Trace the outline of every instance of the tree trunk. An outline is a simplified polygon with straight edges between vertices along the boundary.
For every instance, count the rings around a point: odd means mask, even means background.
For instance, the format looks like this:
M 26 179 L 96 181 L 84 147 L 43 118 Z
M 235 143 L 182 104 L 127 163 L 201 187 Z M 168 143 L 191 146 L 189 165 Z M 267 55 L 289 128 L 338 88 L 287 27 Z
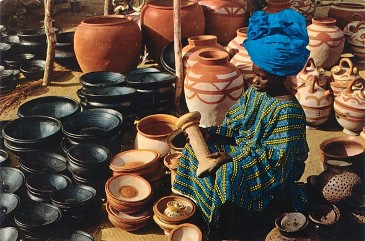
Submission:
M 51 13 L 52 13 L 53 4 L 53 0 L 47 0 L 44 2 L 45 6 L 44 8 L 45 10 L 44 26 L 45 30 L 47 39 L 47 49 L 46 62 L 43 80 L 42 86 L 47 86 L 49 83 L 50 78 L 52 74 L 54 66 L 55 49 L 56 41 L 56 35 L 53 28 L 52 19 Z

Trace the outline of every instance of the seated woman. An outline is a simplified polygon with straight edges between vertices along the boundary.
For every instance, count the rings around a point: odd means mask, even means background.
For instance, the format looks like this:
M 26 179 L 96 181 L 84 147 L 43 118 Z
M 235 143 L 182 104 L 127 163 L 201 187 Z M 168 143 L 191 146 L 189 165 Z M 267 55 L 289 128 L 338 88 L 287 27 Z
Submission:
M 175 181 L 172 188 L 173 192 L 186 196 L 195 201 L 210 229 L 210 241 L 215 237 L 221 238 L 219 231 L 220 217 L 225 214 L 221 212 L 223 204 L 232 203 L 241 210 L 259 212 L 264 210 L 270 205 L 272 200 L 288 192 L 293 199 L 293 207 L 297 210 L 301 210 L 305 207 L 306 195 L 296 184 L 304 171 L 304 163 L 308 156 L 308 146 L 306 140 L 306 128 L 304 111 L 296 99 L 285 87 L 284 82 L 287 76 L 296 75 L 304 66 L 310 53 L 306 48 L 309 40 L 306 29 L 305 18 L 294 10 L 287 9 L 274 14 L 268 14 L 262 11 L 255 12 L 250 19 L 246 40 L 244 46 L 248 52 L 253 63 L 254 80 L 252 85 L 244 94 L 237 103 L 232 106 L 226 114 L 223 125 L 210 127 L 203 133 L 211 153 L 210 158 L 216 163 L 205 177 L 197 177 L 196 173 L 198 161 L 191 146 L 187 144 L 183 151 Z

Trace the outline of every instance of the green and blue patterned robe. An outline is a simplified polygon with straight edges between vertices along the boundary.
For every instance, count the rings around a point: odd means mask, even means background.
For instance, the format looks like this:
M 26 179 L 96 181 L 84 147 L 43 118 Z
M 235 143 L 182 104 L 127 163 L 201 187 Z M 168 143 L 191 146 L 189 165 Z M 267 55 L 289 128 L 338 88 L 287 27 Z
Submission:
M 224 203 L 229 201 L 249 211 L 262 211 L 268 206 L 270 201 L 284 189 L 291 193 L 297 204 L 296 208 L 300 210 L 299 203 L 306 200 L 305 195 L 295 182 L 299 180 L 304 170 L 304 163 L 308 156 L 308 146 L 306 140 L 306 127 L 304 111 L 296 99 L 286 100 L 271 97 L 265 93 L 257 92 L 254 88 L 250 88 L 228 111 L 222 126 L 209 128 L 210 132 L 234 138 L 237 145 L 230 145 L 226 143 L 207 143 L 211 153 L 224 151 L 230 154 L 233 160 L 219 168 L 215 175 L 197 179 L 196 172 L 198 161 L 189 143 L 184 148 L 173 187 L 173 192 L 186 196 L 195 201 L 208 224 L 218 226 L 219 209 Z

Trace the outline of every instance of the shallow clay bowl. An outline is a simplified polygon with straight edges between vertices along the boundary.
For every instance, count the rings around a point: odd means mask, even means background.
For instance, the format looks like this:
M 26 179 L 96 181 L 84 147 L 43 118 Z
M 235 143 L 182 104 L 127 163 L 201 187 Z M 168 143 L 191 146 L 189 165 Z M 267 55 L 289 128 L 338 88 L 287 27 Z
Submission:
M 43 116 L 32 116 L 28 117 L 24 117 L 13 120 L 4 126 L 2 132 L 4 139 L 19 144 L 26 144 L 47 143 L 47 141 L 54 138 L 58 138 L 61 130 L 61 122 L 55 118 Z
M 196 207 L 195 205 L 190 199 L 180 196 L 170 195 L 172 196 L 167 196 L 162 198 L 157 201 L 153 207 L 153 211 L 156 216 L 162 221 L 169 224 L 180 224 L 184 222 L 190 218 L 195 214 Z M 185 206 L 185 207 L 182 211 L 179 216 L 174 217 L 170 216 L 168 216 L 164 213 L 167 207 L 167 203 L 173 201 Z
M 289 213 L 285 213 L 280 216 L 275 220 L 275 224 L 278 229 L 283 233 L 289 233 L 298 232 L 302 230 L 307 226 L 308 222 L 308 221 L 307 217 L 303 214 L 299 212 L 293 212 Z
M 23 60 L 20 65 L 20 70 L 26 78 L 26 79 L 31 80 L 37 80 L 43 77 L 45 68 L 46 61 L 38 59 L 32 59 L 28 60 Z
M 149 149 L 133 149 L 135 150 L 130 150 L 122 152 L 114 156 L 111 161 L 109 166 L 112 171 L 120 173 L 132 173 L 146 177 L 154 175 L 157 167 L 158 167 L 157 163 L 158 163 L 160 157 L 160 153 L 158 151 Z
M 360 137 L 352 136 L 339 136 L 335 137 L 329 138 L 320 143 L 320 149 L 322 153 L 322 157 L 324 169 L 326 169 L 327 165 L 327 160 L 332 159 L 353 162 L 351 163 L 356 164 L 359 162 L 364 162 L 365 140 Z
M 20 199 L 16 194 L 10 193 L 0 193 L 0 204 L 1 210 L 0 217 L 0 221 L 3 221 L 12 215 L 19 204 L 20 203 Z
M 71 179 L 68 177 L 64 175 L 52 173 L 47 173 L 43 174 L 35 174 L 27 179 L 26 181 L 27 187 L 30 191 L 41 194 L 50 194 L 58 190 L 60 190 L 65 188 L 71 184 Z
M 186 240 L 193 241 L 202 241 L 202 233 L 200 229 L 195 225 L 190 223 L 184 223 L 179 225 L 177 225 L 174 229 L 173 228 L 169 234 L 168 239 L 170 241 L 182 241 Z
M 13 167 L 0 167 L 0 181 L 1 179 L 0 188 L 0 193 L 16 193 L 23 184 L 25 181 L 25 177 L 23 173 L 18 169 Z
M 136 88 L 126 87 L 100 87 L 102 88 L 98 88 L 81 90 L 80 93 L 88 102 L 113 103 L 116 103 L 130 100 L 134 96 L 136 92 Z
M 152 194 L 151 186 L 144 178 L 137 175 L 128 174 L 122 175 L 111 177 L 106 183 L 106 191 L 109 196 L 118 202 L 125 203 L 140 203 L 148 200 Z
M 152 212 L 150 209 L 151 208 L 145 208 L 135 213 L 130 214 L 119 211 L 115 209 L 107 202 L 106 207 L 107 212 L 113 215 L 118 221 L 126 223 L 139 223 L 144 222 L 152 218 L 153 213 Z
M 107 166 L 111 158 L 111 154 L 109 150 L 106 148 L 100 145 L 91 143 L 87 144 L 83 144 L 78 144 L 73 146 L 68 149 L 68 152 L 67 157 L 75 163 L 79 165 L 87 167 L 94 166 Z
M 102 71 L 97 71 L 95 72 L 91 72 L 81 75 L 79 79 L 80 83 L 82 84 L 84 88 L 96 88 L 110 86 L 119 86 L 125 83 L 125 76 L 121 74 L 116 72 Z
M 44 97 L 40 97 L 26 102 L 19 107 L 17 113 L 19 117 L 38 115 L 47 116 L 53 117 L 61 120 L 81 110 L 80 104 L 75 100 L 71 98 L 64 97 L 58 96 L 46 96 Z
M 122 123 L 120 117 L 108 111 L 104 111 L 108 109 L 93 109 L 80 112 L 66 118 L 63 124 L 62 130 L 65 135 L 76 140 L 82 140 L 90 138 L 96 138 L 101 137 L 110 136 L 118 132 L 120 127 Z
M 10 159 L 9 155 L 5 150 L 1 149 L 0 150 L 0 167 L 3 167 L 10 166 Z
M 14 227 L 2 227 L 4 228 L 0 228 L 0 237 L 2 237 L 2 241 L 19 241 L 20 239 L 18 230 Z
M 68 207 L 85 206 L 92 202 L 93 200 L 96 196 L 96 191 L 93 187 L 85 185 L 71 185 L 63 189 L 52 193 L 51 198 L 52 203 L 58 206 L 60 205 L 63 207 Z
M 312 222 L 316 224 L 316 225 L 327 226 L 331 225 L 337 222 L 340 218 L 340 212 L 338 208 L 336 206 L 332 205 L 318 205 L 316 206 L 310 210 L 309 214 L 309 218 Z
M 29 174 L 44 173 L 61 173 L 67 170 L 67 159 L 63 156 L 56 153 L 50 152 L 36 151 L 38 152 L 32 152 L 24 154 L 19 161 L 20 162 L 20 166 L 23 170 Z

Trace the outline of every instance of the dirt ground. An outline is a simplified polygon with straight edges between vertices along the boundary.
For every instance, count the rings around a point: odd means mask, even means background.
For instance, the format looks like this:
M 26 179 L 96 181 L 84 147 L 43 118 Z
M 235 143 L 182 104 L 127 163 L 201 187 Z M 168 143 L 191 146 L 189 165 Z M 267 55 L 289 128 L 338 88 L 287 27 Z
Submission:
M 95 225 L 85 228 L 85 230 L 93 234 L 96 241 L 112 241 L 116 240 L 121 241 L 165 241 L 167 238 L 159 227 L 152 222 L 144 229 L 135 233 L 130 233 L 114 227 L 109 223 L 104 212 L 102 212 L 100 217 L 94 217 L 101 220 L 95 222 Z M 16 111 L 20 103 L 32 99 L 42 96 L 47 95 L 67 96 L 79 100 L 75 91 L 81 87 L 78 78 L 82 73 L 80 72 L 72 72 L 64 69 L 56 65 L 56 72 L 63 74 L 52 79 L 50 86 L 35 91 L 29 96 L 0 115 L 0 120 L 16 119 Z M 68 31 L 72 30 L 84 19 L 89 17 L 103 14 L 104 0 L 81 0 L 81 12 L 72 12 L 70 2 L 59 3 L 55 5 L 54 16 L 54 25 L 62 31 Z M 326 139 L 335 136 L 341 136 L 345 135 L 333 117 L 328 123 L 317 130 L 307 130 L 307 138 L 310 150 L 309 157 L 306 163 L 306 167 L 305 172 L 300 181 L 306 182 L 306 178 L 311 175 L 316 175 L 323 171 L 320 159 L 321 155 L 319 144 Z M 24 20 L 20 22 L 11 22 L 8 27 L 14 31 L 43 27 L 44 11 L 43 6 L 37 7 L 29 8 L 24 16 Z M 329 6 L 317 7 L 316 16 L 323 16 L 327 14 Z

